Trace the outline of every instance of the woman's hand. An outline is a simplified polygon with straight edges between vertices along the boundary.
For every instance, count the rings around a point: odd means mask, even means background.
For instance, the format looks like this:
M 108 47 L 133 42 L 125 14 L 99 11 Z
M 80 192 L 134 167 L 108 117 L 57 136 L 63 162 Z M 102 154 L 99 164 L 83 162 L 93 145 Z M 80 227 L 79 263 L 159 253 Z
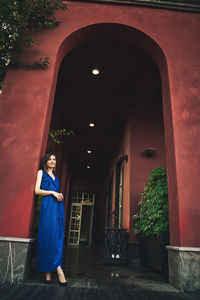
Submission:
M 58 193 L 54 191 L 53 190 L 52 194 L 57 200 L 59 202 L 63 201 L 64 198 L 62 193 Z

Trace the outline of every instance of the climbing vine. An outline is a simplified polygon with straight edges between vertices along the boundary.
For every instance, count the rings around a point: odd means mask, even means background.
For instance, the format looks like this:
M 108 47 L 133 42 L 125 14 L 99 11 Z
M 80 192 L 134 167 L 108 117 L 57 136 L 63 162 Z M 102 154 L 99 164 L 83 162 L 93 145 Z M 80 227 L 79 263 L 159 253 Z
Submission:
M 28 66 L 18 59 L 20 58 L 15 57 L 15 53 L 19 52 L 22 47 L 34 44 L 39 45 L 40 42 L 34 36 L 35 32 L 53 28 L 61 23 L 54 18 L 54 12 L 59 9 L 64 11 L 67 10 L 68 6 L 66 2 L 62 0 L 1 0 L 0 3 L 0 71 L 0 88 L 2 87 L 4 79 L 8 66 L 26 67 Z M 41 58 L 32 63 L 33 67 L 47 68 L 49 64 L 49 57 Z
M 55 144 L 63 144 L 64 140 L 64 137 L 69 136 L 75 136 L 75 134 L 73 130 L 68 130 L 64 128 L 65 129 L 51 130 L 49 133 L 49 135 Z

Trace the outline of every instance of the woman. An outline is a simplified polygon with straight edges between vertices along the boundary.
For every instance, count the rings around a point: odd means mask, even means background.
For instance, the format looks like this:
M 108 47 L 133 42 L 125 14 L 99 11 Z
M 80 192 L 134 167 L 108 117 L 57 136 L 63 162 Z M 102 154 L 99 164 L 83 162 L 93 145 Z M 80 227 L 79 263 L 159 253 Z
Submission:
M 43 199 L 40 211 L 39 227 L 38 232 L 37 257 L 36 264 L 36 270 L 39 272 L 45 272 L 45 283 L 52 283 L 51 276 L 51 271 L 57 270 L 57 274 L 60 285 L 67 285 L 67 281 L 63 272 L 62 267 L 63 244 L 64 236 L 64 217 L 65 219 L 63 197 L 62 193 L 59 193 L 59 182 L 58 178 L 54 174 L 56 163 L 56 156 L 52 153 L 48 153 L 43 159 L 42 169 L 38 170 L 35 188 L 35 194 L 43 196 Z

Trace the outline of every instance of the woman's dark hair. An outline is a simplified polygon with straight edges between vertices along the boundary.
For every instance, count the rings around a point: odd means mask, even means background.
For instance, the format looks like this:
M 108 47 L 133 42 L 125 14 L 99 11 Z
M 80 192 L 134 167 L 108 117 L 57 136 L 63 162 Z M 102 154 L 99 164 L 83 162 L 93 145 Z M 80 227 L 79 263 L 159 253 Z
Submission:
M 40 168 L 46 172 L 48 171 L 47 165 L 47 161 L 49 160 L 52 155 L 56 158 L 56 155 L 54 153 L 50 152 L 51 153 L 46 153 L 46 155 L 42 158 L 40 166 Z M 53 173 L 55 173 L 55 167 L 53 170 Z

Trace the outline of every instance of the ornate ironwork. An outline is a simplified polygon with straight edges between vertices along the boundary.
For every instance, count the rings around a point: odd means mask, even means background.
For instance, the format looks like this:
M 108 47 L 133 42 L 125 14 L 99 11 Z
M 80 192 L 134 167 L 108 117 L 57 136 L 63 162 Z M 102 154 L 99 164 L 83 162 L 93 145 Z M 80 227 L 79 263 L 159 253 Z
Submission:
M 127 229 L 115 228 L 105 228 L 105 239 L 104 258 L 104 263 L 119 264 L 127 264 L 128 260 L 127 249 Z

